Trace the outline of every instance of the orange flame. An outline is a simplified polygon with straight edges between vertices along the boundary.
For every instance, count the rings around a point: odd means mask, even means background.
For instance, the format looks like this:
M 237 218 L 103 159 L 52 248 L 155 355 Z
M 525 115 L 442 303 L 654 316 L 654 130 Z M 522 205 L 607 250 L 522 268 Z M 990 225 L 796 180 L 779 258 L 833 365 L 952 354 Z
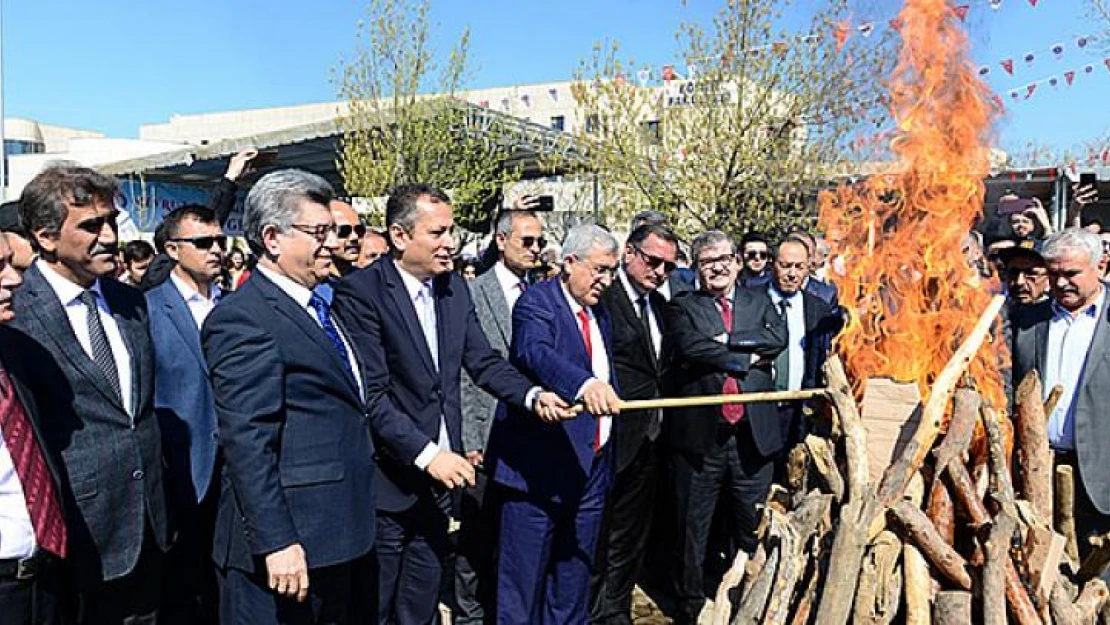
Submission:
M 821 193 L 819 218 L 835 255 L 842 257 L 844 273 L 830 272 L 849 308 L 854 305 L 853 318 L 835 344 L 858 388 L 867 377 L 881 376 L 920 383 L 923 396 L 988 304 L 991 293 L 966 261 L 961 245 L 982 211 L 985 177 L 989 171 L 989 133 L 995 110 L 988 90 L 979 79 L 967 53 L 967 39 L 950 4 L 944 0 L 908 0 L 899 17 L 903 45 L 897 66 L 888 83 L 890 107 L 897 129 L 890 148 L 898 160 L 888 171 L 859 184 Z M 968 369 L 972 383 L 992 405 L 1002 410 L 1006 403 L 995 349 L 983 348 Z

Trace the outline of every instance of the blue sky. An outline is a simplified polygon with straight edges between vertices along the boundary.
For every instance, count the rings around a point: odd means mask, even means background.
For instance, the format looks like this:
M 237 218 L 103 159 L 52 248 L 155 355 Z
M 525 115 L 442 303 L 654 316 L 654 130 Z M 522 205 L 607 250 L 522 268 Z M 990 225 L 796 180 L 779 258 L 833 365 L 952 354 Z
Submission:
M 130 0 L 10 0 L 4 2 L 3 57 L 5 111 L 10 116 L 100 130 L 114 136 L 136 136 L 139 124 L 166 121 L 171 115 L 328 101 L 337 97 L 331 74 L 341 57 L 353 51 L 356 20 L 363 15 L 363 4 L 344 0 L 238 0 L 192 0 L 188 2 L 141 2 Z M 957 0 L 970 6 L 967 19 L 976 63 L 992 65 L 987 83 L 1004 97 L 1010 113 L 998 124 L 999 144 L 1017 148 L 1029 141 L 1065 148 L 1106 135 L 1110 120 L 1105 111 L 1110 98 L 1110 72 L 1101 60 L 1110 53 L 1093 42 L 1085 52 L 1074 49 L 1077 36 L 1097 34 L 1098 26 L 1085 17 L 1084 0 L 1039 0 L 1036 9 L 1026 0 L 1007 0 L 995 11 L 986 0 Z M 434 0 L 433 15 L 444 50 L 466 24 L 472 28 L 472 88 L 567 79 L 597 41 L 613 37 L 639 62 L 660 65 L 674 60 L 675 28 L 684 20 L 707 21 L 718 1 L 690 0 L 685 8 L 676 0 Z M 884 29 L 897 4 L 887 0 L 862 0 L 856 8 L 855 23 L 872 21 Z M 1014 102 L 1007 93 L 1015 88 L 1024 96 L 1026 83 L 1058 76 L 1060 87 L 1040 84 L 1031 99 Z M 1014 58 L 1014 76 L 1007 75 L 997 63 L 1006 58 Z M 1064 86 L 1064 70 L 1080 70 L 1073 87 Z M 1060 62 L 1050 50 L 1056 42 L 1068 46 Z M 1037 59 L 1029 66 L 1021 58 L 1032 51 Z M 1095 66 L 1091 75 L 1081 73 L 1086 64 Z

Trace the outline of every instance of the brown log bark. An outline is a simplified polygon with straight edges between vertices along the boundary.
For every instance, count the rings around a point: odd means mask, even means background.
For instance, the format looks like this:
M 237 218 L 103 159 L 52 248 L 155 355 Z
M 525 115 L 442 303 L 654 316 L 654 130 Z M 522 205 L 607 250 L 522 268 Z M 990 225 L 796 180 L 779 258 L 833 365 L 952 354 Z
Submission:
M 906 625 L 929 625 L 931 621 L 931 613 L 930 609 L 933 581 L 930 574 L 928 563 L 918 548 L 909 543 L 905 543 L 903 551 L 903 567 Z
M 1089 539 L 1092 548 L 1082 563 L 1076 577 L 1079 583 L 1101 576 L 1110 564 L 1110 533 L 1100 536 L 1096 536 Z
M 948 579 L 962 589 L 970 591 L 971 581 L 966 562 L 949 544 L 945 543 L 924 513 L 907 502 L 901 501 L 895 503 L 889 510 L 890 515 L 897 521 L 908 541 L 918 547 L 929 562 Z
M 811 465 L 829 490 L 835 497 L 836 501 L 843 501 L 845 488 L 844 481 L 837 466 L 832 444 L 826 439 L 810 435 L 805 438 L 806 449 L 809 455 Z
M 1078 611 L 1073 604 L 1071 599 L 1068 595 L 1067 591 L 1061 583 L 1057 583 L 1053 590 L 1050 598 L 1049 607 L 1050 614 L 1054 625 L 1083 625 Z
M 1003 437 L 998 414 L 993 408 L 986 406 L 981 412 L 982 420 L 988 443 L 988 454 L 991 477 L 991 495 L 997 502 L 1012 505 L 1015 498 L 1015 493 L 1009 468 L 1009 463 L 1006 451 L 1006 442 Z
M 991 519 L 966 468 L 962 463 L 955 462 L 950 464 L 945 472 L 945 476 L 951 486 L 957 500 L 961 503 L 963 508 L 967 513 L 972 527 L 976 529 L 980 528 L 991 523 Z
M 1078 546 L 1074 514 L 1075 497 L 1074 490 L 1074 469 L 1068 465 L 1060 465 L 1055 468 L 1055 487 L 1054 528 L 1067 539 L 1066 553 L 1073 563 L 1079 563 Z
M 778 566 L 783 554 L 782 548 L 774 547 L 767 555 L 766 560 L 758 573 L 752 578 L 752 582 L 747 586 L 743 595 L 738 612 L 732 623 L 737 624 L 754 624 L 760 621 L 764 612 Z
M 1044 402 L 1044 414 L 1049 416 L 1053 412 L 1059 400 L 1063 393 L 1063 385 L 1056 384 L 1049 392 L 1048 396 Z
M 966 591 L 942 591 L 937 594 L 933 613 L 935 625 L 968 625 L 971 621 L 972 614 L 971 593 Z
M 789 610 L 795 587 L 805 567 L 802 548 L 804 544 L 794 527 L 786 516 L 772 513 L 768 537 L 778 541 L 781 554 L 779 565 L 773 580 L 767 603 L 761 623 L 768 625 L 784 625 L 789 617 Z
M 1088 623 L 1092 623 L 1099 614 L 1110 595 L 1105 584 L 1101 579 L 1089 580 L 1084 586 L 1076 602 L 1075 607 L 1082 621 Z
M 975 391 L 967 388 L 956 389 L 953 399 L 953 414 L 944 437 L 940 443 L 933 451 L 937 473 L 939 476 L 953 462 L 965 463 L 971 441 L 975 430 L 981 403 L 980 395 Z
M 1017 521 L 1003 510 L 996 519 L 985 546 L 985 563 L 982 576 L 982 596 L 983 624 L 988 625 L 1005 625 L 1007 621 L 1006 614 L 1007 599 L 1006 595 L 1007 581 L 1006 563 L 1010 561 L 1009 548 Z
M 728 625 L 732 607 L 730 596 L 730 590 L 742 584 L 749 557 L 746 551 L 740 548 L 732 565 L 724 575 L 716 593 L 711 621 L 712 625 Z
M 1051 519 L 1053 499 L 1052 492 L 1053 473 L 1052 456 L 1048 443 L 1046 419 L 1042 399 L 1042 386 L 1036 371 L 1031 371 L 1019 385 L 1015 394 L 1019 450 L 1022 459 L 1021 468 L 1024 498 L 1030 501 L 1041 518 Z
M 945 481 L 941 479 L 934 479 L 932 483 L 926 513 L 944 541 L 949 544 L 954 544 L 955 538 L 955 516 L 954 505 Z
M 1023 584 L 1011 559 L 1007 557 L 1004 562 L 1006 569 L 1006 595 L 1010 608 L 1010 612 L 1016 622 L 1020 625 L 1040 625 L 1042 621 Z
M 903 544 L 893 532 L 884 531 L 870 547 L 865 557 L 855 602 L 852 624 L 885 625 L 891 622 L 899 610 L 899 602 L 902 592 L 902 572 L 898 566 Z

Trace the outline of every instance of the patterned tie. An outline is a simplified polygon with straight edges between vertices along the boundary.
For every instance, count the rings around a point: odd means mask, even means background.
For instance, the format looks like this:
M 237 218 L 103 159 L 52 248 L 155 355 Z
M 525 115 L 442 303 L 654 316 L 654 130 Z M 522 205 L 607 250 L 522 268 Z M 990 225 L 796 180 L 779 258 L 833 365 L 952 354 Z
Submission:
M 325 298 L 315 293 L 313 293 L 310 299 L 310 305 L 315 312 L 317 319 L 328 338 L 337 351 L 344 366 L 344 370 L 354 378 L 353 370 L 352 372 L 346 350 L 337 328 L 332 321 L 330 315 L 330 306 Z
M 774 363 L 774 373 L 775 389 L 779 391 L 784 391 L 789 389 L 790 381 L 790 344 L 776 357 Z M 789 300 L 783 299 L 779 303 L 779 312 L 781 317 L 788 322 L 788 311 L 791 306 Z M 790 337 L 792 342 L 794 337 Z
M 98 292 L 91 290 L 86 290 L 81 294 L 80 299 L 87 309 L 87 326 L 89 334 L 93 361 L 105 375 L 116 395 L 122 399 L 120 380 L 113 352 L 101 320 L 97 303 Z
M 592 349 L 592 339 L 589 314 L 584 307 L 578 311 L 577 315 L 584 344 L 588 359 L 590 362 L 590 369 L 592 373 L 593 350 Z M 595 434 L 595 441 L 594 450 L 597 451 L 601 449 L 601 439 L 602 435 L 601 418 L 595 416 L 597 423 Z
M 27 507 L 36 540 L 39 546 L 57 556 L 65 558 L 67 540 L 66 529 L 58 497 L 46 464 L 42 449 L 35 440 L 30 421 L 21 403 L 15 394 L 13 385 L 6 371 L 0 368 L 0 430 L 23 489 Z
M 726 404 L 721 407 L 722 415 L 729 424 L 734 424 L 740 421 L 743 417 L 745 413 L 745 408 L 743 404 Z M 732 312 L 731 303 L 726 296 L 720 296 L 717 301 L 721 311 L 722 319 L 726 332 L 730 333 L 732 329 Z M 740 394 L 740 388 L 737 380 L 731 375 L 726 373 L 726 378 L 722 390 L 722 394 Z

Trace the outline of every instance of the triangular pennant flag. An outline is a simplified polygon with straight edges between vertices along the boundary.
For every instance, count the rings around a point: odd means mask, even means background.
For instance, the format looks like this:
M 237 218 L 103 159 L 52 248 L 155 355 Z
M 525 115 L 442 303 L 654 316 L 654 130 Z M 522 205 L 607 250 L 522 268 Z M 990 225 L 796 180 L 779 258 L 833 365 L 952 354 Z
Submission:
M 1034 53 L 1030 52 L 1024 55 L 1023 60 L 1024 60 L 1026 64 L 1031 64 L 1034 62 L 1035 58 Z
M 1086 47 L 1089 41 L 1088 37 L 1078 37 L 1076 41 L 1076 46 L 1081 49 Z
M 488 108 L 489 106 L 489 101 L 487 100 L 481 100 L 479 103 L 480 106 L 484 108 Z
M 1038 0 L 1029 0 L 1031 6 L 1035 8 L 1036 8 Z
M 861 35 L 865 37 L 869 37 L 872 33 L 874 29 L 874 23 L 869 22 L 859 26 L 857 30 L 858 30 Z
M 889 24 L 893 29 L 900 32 L 904 24 L 903 20 L 900 18 L 896 18 L 888 21 Z
M 1104 165 L 1110 163 L 1110 149 L 1104 149 L 1101 154 L 1101 160 Z
M 1053 76 L 1048 79 L 1048 83 L 1051 87 L 1056 88 L 1058 87 L 1058 78 L 1055 76 Z
M 528 94 L 524 94 L 521 96 L 521 100 L 525 106 L 530 106 L 530 97 Z
M 650 79 L 651 73 L 650 69 L 645 68 L 638 71 L 637 76 L 639 82 L 641 87 L 645 87 Z
M 1016 99 L 1019 97 L 1019 93 L 1015 90 L 1010 91 L 1010 93 L 1011 99 Z
M 1000 64 L 1003 68 L 1008 74 L 1013 75 L 1013 59 L 1003 59 Z
M 1058 60 L 1061 59 L 1065 48 L 1063 44 L 1057 43 L 1052 46 L 1051 50 Z
M 989 75 L 991 70 L 989 66 L 985 65 L 978 68 L 978 75 L 985 76 Z
M 990 0 L 990 5 L 993 10 L 997 10 L 1000 9 L 1003 3 L 1003 0 Z
M 954 7 L 953 6 L 953 11 L 962 22 L 965 21 L 970 7 L 969 5 L 959 5 Z
M 991 95 L 991 100 L 995 105 L 999 109 L 1004 109 L 1004 104 L 1002 98 L 996 94 Z
M 1031 83 L 1026 86 L 1027 91 L 1026 92 L 1025 99 L 1029 99 L 1033 94 L 1037 86 L 1037 83 Z
M 1068 71 L 1064 73 L 1065 81 L 1070 88 L 1074 80 L 1075 76 L 1075 71 Z
M 1093 65 L 1087 64 L 1083 69 L 1084 73 L 1089 74 L 1093 73 L 1094 69 Z
M 834 26 L 834 36 L 836 43 L 836 52 L 839 54 L 850 36 L 850 25 L 848 21 L 843 21 Z

